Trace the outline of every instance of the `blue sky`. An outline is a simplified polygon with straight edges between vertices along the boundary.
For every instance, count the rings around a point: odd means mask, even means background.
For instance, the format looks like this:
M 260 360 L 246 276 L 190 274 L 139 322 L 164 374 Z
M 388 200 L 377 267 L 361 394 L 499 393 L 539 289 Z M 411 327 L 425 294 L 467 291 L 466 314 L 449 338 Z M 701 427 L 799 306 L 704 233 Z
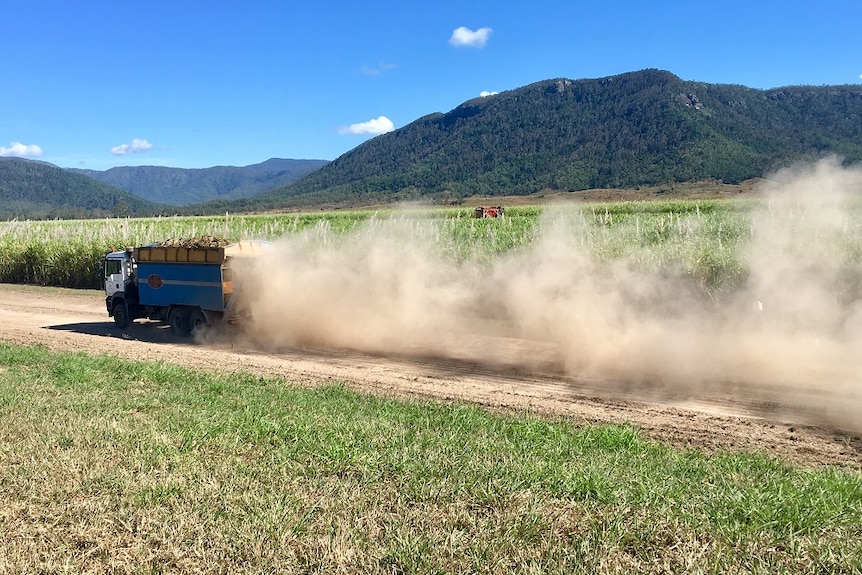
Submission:
M 8 0 L 0 11 L 0 155 L 37 158 L 63 167 L 106 168 L 128 165 L 161 165 L 192 168 L 254 164 L 270 158 L 333 159 L 380 132 L 405 125 L 431 112 L 444 112 L 483 93 L 504 91 L 549 78 L 596 78 L 647 68 L 663 68 L 689 80 L 767 88 L 789 85 L 862 84 L 862 3 L 858 0 L 759 0 L 708 2 L 641 0 L 497 2 L 461 0 L 428 2 L 300 0 L 294 1 L 149 0 L 141 3 L 92 0 Z

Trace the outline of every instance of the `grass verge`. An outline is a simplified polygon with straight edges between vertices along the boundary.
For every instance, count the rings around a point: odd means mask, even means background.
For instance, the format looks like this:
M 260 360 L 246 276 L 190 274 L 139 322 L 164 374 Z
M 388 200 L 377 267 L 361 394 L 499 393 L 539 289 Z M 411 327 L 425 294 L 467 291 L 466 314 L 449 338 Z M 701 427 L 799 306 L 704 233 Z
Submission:
M 0 344 L 0 573 L 285 572 L 439 573 L 443 572 L 540 573 L 860 573 L 862 563 L 862 475 L 843 469 L 800 470 L 757 454 L 702 455 L 649 442 L 628 426 L 575 426 L 528 415 L 504 416 L 468 406 L 391 400 L 361 395 L 335 384 L 306 390 L 283 381 L 240 374 L 209 375 L 166 364 L 133 362 Z

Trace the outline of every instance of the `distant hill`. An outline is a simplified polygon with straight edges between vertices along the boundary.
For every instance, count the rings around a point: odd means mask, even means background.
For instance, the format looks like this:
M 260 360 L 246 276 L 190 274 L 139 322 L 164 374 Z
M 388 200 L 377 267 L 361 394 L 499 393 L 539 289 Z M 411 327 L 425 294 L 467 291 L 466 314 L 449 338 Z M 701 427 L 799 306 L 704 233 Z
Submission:
M 741 86 L 684 81 L 667 71 L 645 70 L 598 79 L 558 79 L 543 81 L 492 96 L 470 100 L 447 113 L 432 113 L 392 132 L 371 139 L 298 182 L 261 195 L 229 203 L 207 204 L 209 209 L 266 209 L 319 204 L 360 204 L 419 198 L 456 199 L 474 195 L 524 195 L 546 189 L 569 191 L 705 180 L 733 183 L 767 174 L 773 168 L 796 160 L 837 153 L 850 163 L 862 160 L 862 86 L 795 86 L 765 90 Z
M 0 158 L 0 220 L 19 218 L 33 219 L 56 218 L 82 218 L 131 215 L 140 216 L 161 213 L 165 206 L 144 200 L 115 187 L 80 174 L 70 172 L 48 163 L 16 158 Z
M 178 206 L 203 202 L 209 200 L 229 200 L 251 196 L 290 184 L 327 164 L 327 160 L 299 160 L 274 158 L 258 164 L 241 167 L 221 166 L 199 169 L 188 169 L 156 166 L 116 167 L 105 171 L 69 169 L 117 187 L 137 196 L 151 201 Z

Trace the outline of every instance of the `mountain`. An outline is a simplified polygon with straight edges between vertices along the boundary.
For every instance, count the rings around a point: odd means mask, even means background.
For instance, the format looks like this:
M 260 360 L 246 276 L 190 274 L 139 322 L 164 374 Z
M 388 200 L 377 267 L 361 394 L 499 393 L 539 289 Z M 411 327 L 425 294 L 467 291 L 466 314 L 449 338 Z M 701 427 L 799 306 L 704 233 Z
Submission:
M 325 205 L 358 205 L 424 198 L 437 201 L 455 201 L 470 196 L 525 195 L 544 190 L 575 192 L 595 188 L 618 188 L 713 179 L 731 184 L 766 175 L 772 170 L 795 161 L 836 154 L 849 163 L 862 161 L 862 86 L 794 86 L 763 90 L 734 85 L 685 81 L 669 72 L 651 69 L 598 79 L 552 79 L 466 102 L 448 112 L 429 114 L 395 131 L 375 137 L 334 160 L 273 160 L 242 168 L 220 166 L 198 170 L 159 167 L 115 168 L 102 172 L 62 170 L 45 163 L 11 159 L 0 162 L 0 217 L 62 217 L 66 215 L 143 214 L 166 210 L 137 196 L 173 204 L 172 212 L 209 213 Z M 126 194 L 104 181 L 136 194 Z
M 73 173 L 48 163 L 24 159 L 0 157 L 0 221 L 16 218 L 36 219 L 53 218 L 77 218 L 155 214 L 164 211 L 165 206 L 150 202 L 107 184 L 81 174 Z
M 290 184 L 327 164 L 327 160 L 297 160 L 273 158 L 261 163 L 244 167 L 220 166 L 201 169 L 188 169 L 156 166 L 116 167 L 105 171 L 70 169 L 124 190 L 134 195 L 151 201 L 179 206 L 218 199 L 229 200 L 251 196 Z
M 572 191 L 715 179 L 729 184 L 764 175 L 774 168 L 796 160 L 838 154 L 848 162 L 862 161 L 862 86 L 795 86 L 764 90 L 732 85 L 684 81 L 669 72 L 651 69 L 598 79 L 551 79 L 487 97 L 470 100 L 447 113 L 432 113 L 392 132 L 371 139 L 298 182 L 261 195 L 228 203 L 207 204 L 208 209 L 267 209 L 320 204 L 357 204 L 421 198 L 454 200 L 473 195 L 524 195 L 546 189 Z

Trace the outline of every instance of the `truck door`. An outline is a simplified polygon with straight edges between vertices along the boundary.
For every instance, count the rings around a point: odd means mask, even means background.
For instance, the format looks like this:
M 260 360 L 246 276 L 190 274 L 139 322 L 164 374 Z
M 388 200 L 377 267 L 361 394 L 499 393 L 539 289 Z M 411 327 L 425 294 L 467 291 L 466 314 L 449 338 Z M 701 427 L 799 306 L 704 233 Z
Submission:
M 107 296 L 111 296 L 116 292 L 124 290 L 125 281 L 128 276 L 127 266 L 129 261 L 125 258 L 119 258 L 107 256 L 104 262 L 105 291 Z

